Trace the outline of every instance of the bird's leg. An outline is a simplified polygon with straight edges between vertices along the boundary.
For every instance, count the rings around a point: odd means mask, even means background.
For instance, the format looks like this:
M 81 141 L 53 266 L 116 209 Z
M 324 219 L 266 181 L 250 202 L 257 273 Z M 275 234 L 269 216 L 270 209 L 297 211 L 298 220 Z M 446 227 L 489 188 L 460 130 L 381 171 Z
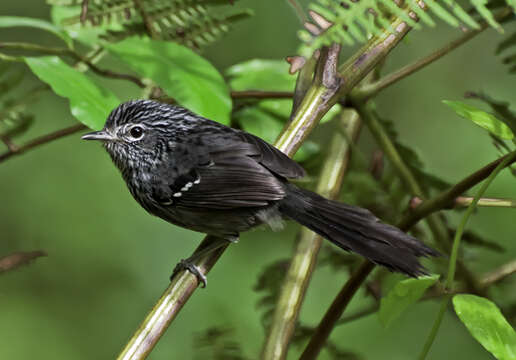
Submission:
M 186 259 L 182 259 L 176 266 L 170 278 L 170 281 L 178 271 L 187 270 L 192 274 L 196 276 L 199 282 L 203 288 L 207 286 L 207 279 L 205 275 L 201 272 L 200 268 L 195 265 L 195 262 L 202 257 L 228 244 L 228 242 L 233 243 L 238 242 L 238 236 L 227 236 L 229 237 L 221 238 L 217 237 L 214 241 L 210 243 L 205 247 L 194 253 L 193 255 Z

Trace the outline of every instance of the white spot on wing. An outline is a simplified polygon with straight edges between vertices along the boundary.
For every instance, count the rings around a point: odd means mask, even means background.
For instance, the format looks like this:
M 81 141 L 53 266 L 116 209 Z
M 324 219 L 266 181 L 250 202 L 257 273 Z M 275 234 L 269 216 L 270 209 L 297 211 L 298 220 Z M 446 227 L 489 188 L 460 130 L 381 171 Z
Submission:
M 175 197 L 181 197 L 182 195 L 182 193 L 181 192 L 177 192 L 172 195 Z

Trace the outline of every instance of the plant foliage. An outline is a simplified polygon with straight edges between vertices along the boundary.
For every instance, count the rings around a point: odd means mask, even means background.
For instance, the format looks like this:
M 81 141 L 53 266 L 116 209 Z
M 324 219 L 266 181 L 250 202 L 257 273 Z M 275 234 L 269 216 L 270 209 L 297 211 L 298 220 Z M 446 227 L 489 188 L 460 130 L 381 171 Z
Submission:
M 362 0 L 358 1 L 318 0 L 310 4 L 310 14 L 315 23 L 305 23 L 306 30 L 299 31 L 299 36 L 305 44 L 301 51 L 303 55 L 309 55 L 316 49 L 334 42 L 352 45 L 357 42 L 365 42 L 369 34 L 378 34 L 384 31 L 393 31 L 390 21 L 393 16 L 401 19 L 413 28 L 420 29 L 422 23 L 429 26 L 435 26 L 434 20 L 425 12 L 430 11 L 434 16 L 455 27 L 463 25 L 476 29 L 480 27 L 478 21 L 453 0 L 445 0 L 441 3 L 434 0 L 427 0 L 423 2 L 411 1 L 402 2 L 400 7 L 394 0 Z M 496 20 L 491 10 L 486 5 L 488 0 L 471 0 L 470 4 L 476 11 L 489 25 L 502 32 L 501 26 Z M 515 0 L 506 0 L 506 4 L 516 8 Z
M 63 19 L 63 25 L 73 25 L 82 21 L 86 24 L 96 27 L 108 27 L 102 37 L 110 41 L 119 41 L 134 35 L 148 35 L 156 39 L 174 41 L 192 48 L 197 49 L 213 42 L 229 31 L 233 23 L 251 16 L 250 10 L 218 11 L 230 2 L 226 0 L 138 0 L 114 0 L 90 1 L 86 12 L 82 19 L 80 13 L 81 0 L 48 0 L 51 5 L 76 7 L 76 15 Z

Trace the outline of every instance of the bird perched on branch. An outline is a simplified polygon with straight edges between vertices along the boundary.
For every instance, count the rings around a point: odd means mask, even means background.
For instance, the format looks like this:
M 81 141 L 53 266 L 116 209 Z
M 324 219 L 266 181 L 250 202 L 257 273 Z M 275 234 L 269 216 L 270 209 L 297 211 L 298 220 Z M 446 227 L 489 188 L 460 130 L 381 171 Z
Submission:
M 150 213 L 174 224 L 223 239 L 204 249 L 204 253 L 238 239 L 240 233 L 262 224 L 273 226 L 284 219 L 295 220 L 345 250 L 355 252 L 378 264 L 413 277 L 426 274 L 417 257 L 437 256 L 437 252 L 395 227 L 381 222 L 369 210 L 330 200 L 291 184 L 288 180 L 302 177 L 305 173 L 302 167 L 273 146 L 251 134 L 225 126 L 197 115 L 183 108 L 148 100 L 134 100 L 122 104 L 111 112 L 103 129 L 83 136 L 84 140 L 100 140 L 120 171 L 131 193 L 138 203 Z M 181 265 L 191 271 L 205 284 L 206 279 L 193 264 L 193 258 L 182 261 Z

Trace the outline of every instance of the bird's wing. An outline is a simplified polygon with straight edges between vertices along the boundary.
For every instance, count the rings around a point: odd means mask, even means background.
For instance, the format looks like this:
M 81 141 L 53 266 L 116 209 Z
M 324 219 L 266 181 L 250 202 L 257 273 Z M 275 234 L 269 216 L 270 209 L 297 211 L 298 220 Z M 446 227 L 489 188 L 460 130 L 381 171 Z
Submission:
M 293 167 L 278 154 L 290 161 L 290 159 L 272 147 L 253 139 L 254 143 L 243 141 L 239 134 L 236 138 L 223 137 L 211 142 L 204 140 L 203 144 L 192 148 L 191 144 L 178 145 L 175 149 L 174 165 L 173 169 L 164 167 L 159 175 L 159 179 L 169 179 L 169 182 L 160 184 L 155 200 L 161 204 L 182 207 L 212 209 L 228 209 L 265 206 L 284 197 L 285 193 L 282 177 L 294 175 L 294 169 L 284 171 L 280 166 L 282 162 Z
M 281 151 L 258 137 L 245 132 L 239 131 L 238 134 L 243 140 L 253 146 L 255 154 L 249 156 L 254 156 L 257 160 L 261 164 L 271 171 L 280 176 L 289 179 L 295 179 L 305 176 L 305 172 L 303 168 L 293 160 L 291 159 Z

